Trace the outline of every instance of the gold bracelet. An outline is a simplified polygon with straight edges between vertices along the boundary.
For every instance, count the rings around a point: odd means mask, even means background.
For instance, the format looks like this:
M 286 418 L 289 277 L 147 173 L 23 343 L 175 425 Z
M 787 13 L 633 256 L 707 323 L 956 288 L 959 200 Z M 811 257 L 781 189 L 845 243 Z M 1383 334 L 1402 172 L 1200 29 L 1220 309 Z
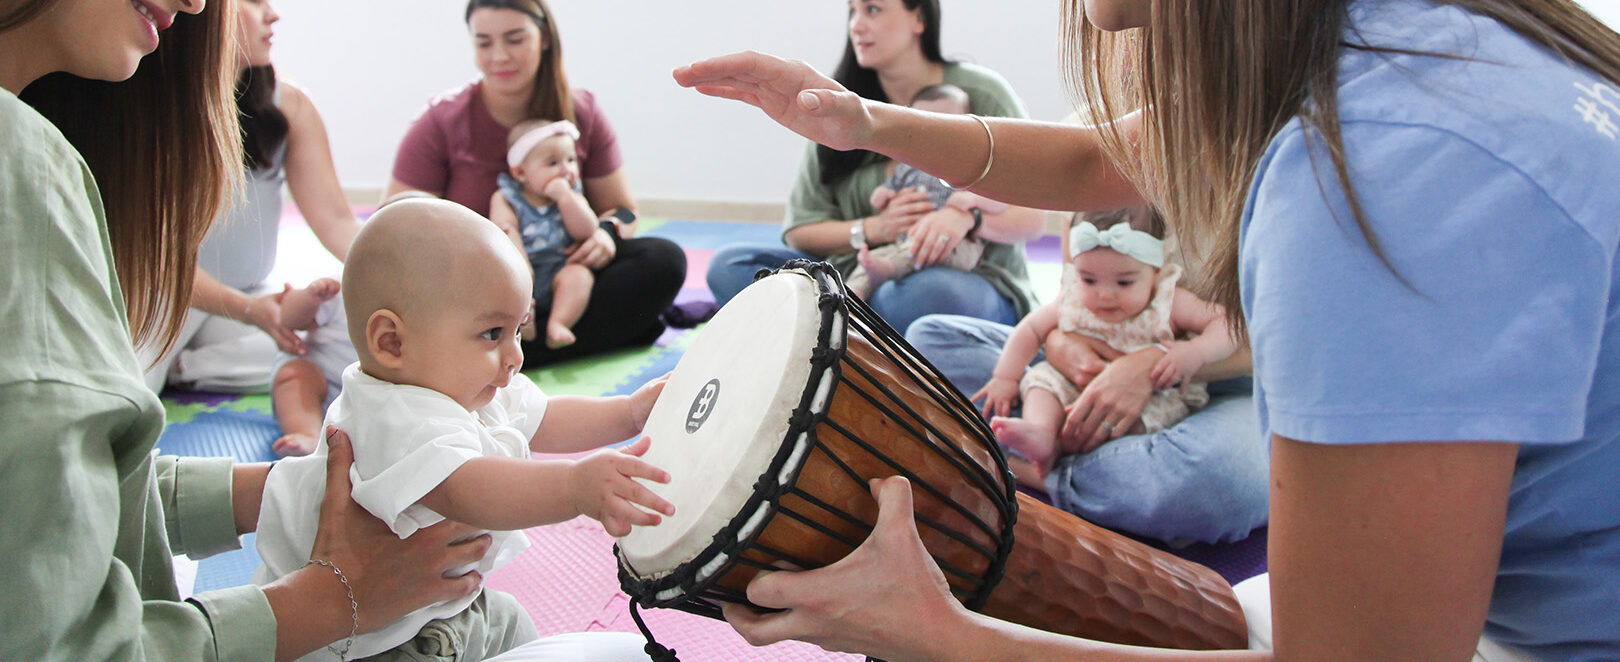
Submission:
M 352 624 L 350 633 L 345 640 L 341 650 L 337 650 L 335 646 L 327 646 L 328 650 L 336 654 L 341 662 L 347 659 L 347 656 L 358 633 L 358 605 L 354 595 L 352 586 L 346 576 L 333 562 L 312 558 L 305 565 L 320 565 L 330 568 L 337 576 L 344 586 L 351 605 Z
M 982 125 L 987 136 L 989 148 L 986 162 L 982 171 L 972 182 L 961 186 L 949 185 L 954 190 L 967 190 L 983 181 L 990 172 L 994 164 L 995 142 L 993 133 L 987 121 L 974 113 L 967 116 L 977 121 Z

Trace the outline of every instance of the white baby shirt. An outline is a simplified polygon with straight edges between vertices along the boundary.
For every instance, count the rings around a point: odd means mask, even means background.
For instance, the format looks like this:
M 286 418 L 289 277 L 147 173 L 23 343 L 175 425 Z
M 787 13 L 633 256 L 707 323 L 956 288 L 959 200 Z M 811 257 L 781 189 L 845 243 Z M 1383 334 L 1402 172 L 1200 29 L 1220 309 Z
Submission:
M 343 372 L 343 391 L 328 411 L 325 422 L 348 433 L 356 459 L 351 470 L 352 498 L 403 538 L 445 518 L 417 502 L 469 459 L 488 456 L 529 458 L 529 445 L 545 413 L 547 400 L 543 392 L 524 375 L 514 375 L 489 404 L 471 413 L 445 395 L 429 389 L 386 382 L 363 373 L 356 362 Z M 325 483 L 326 449 L 324 440 L 313 455 L 279 461 L 268 474 L 255 544 L 263 562 L 253 575 L 253 583 L 263 585 L 305 566 L 312 550 Z M 476 598 L 477 592 L 464 598 L 435 604 L 414 612 L 380 630 L 356 638 L 348 657 L 361 658 L 389 650 L 411 639 L 428 621 L 460 613 Z M 528 537 L 520 531 L 495 531 L 492 546 L 481 561 L 461 571 L 479 570 L 485 577 L 529 547 Z M 337 660 L 337 655 L 324 648 L 300 660 Z

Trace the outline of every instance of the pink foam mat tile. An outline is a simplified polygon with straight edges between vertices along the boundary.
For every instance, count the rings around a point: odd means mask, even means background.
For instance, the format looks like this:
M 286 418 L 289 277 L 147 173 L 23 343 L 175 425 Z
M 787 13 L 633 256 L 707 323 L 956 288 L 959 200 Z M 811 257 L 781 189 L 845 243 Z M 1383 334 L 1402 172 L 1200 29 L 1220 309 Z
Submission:
M 524 553 L 486 579 L 486 586 L 513 594 L 528 610 L 541 636 L 583 631 L 610 631 L 639 633 L 629 613 L 629 597 L 619 589 L 616 564 L 612 552 L 613 539 L 593 520 L 581 517 L 567 522 L 526 530 L 532 544 Z M 644 621 L 659 642 L 689 660 L 784 661 L 855 661 L 861 657 L 828 652 L 803 642 L 785 642 L 762 648 L 752 647 L 723 622 L 675 610 L 655 609 L 641 611 Z

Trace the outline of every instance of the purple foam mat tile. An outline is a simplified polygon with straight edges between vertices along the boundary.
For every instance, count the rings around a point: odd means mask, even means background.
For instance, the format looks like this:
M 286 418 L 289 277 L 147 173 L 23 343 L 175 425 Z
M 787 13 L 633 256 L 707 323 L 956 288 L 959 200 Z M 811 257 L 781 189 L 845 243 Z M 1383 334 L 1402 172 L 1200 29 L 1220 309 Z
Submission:
M 528 610 L 541 636 L 582 631 L 639 632 L 629 614 L 629 598 L 619 589 L 616 563 L 611 551 L 613 540 L 597 523 L 584 517 L 526 531 L 533 546 L 487 579 L 486 586 L 513 594 Z M 642 611 L 643 620 L 658 641 L 690 659 L 725 660 L 835 661 L 861 659 L 854 656 L 830 653 L 801 642 L 785 642 L 761 649 L 750 646 L 725 623 L 674 610 L 654 609 Z
M 1061 238 L 1055 235 L 1045 235 L 1035 240 L 1025 243 L 1026 259 L 1033 262 L 1061 262 Z
M 677 305 L 698 301 L 715 302 L 714 294 L 708 288 L 684 287 L 678 292 L 674 302 Z
M 1268 568 L 1267 557 L 1268 527 L 1261 527 L 1242 540 L 1223 543 L 1195 543 L 1179 549 L 1168 549 L 1173 554 L 1209 567 L 1218 573 L 1232 585 L 1266 572 Z

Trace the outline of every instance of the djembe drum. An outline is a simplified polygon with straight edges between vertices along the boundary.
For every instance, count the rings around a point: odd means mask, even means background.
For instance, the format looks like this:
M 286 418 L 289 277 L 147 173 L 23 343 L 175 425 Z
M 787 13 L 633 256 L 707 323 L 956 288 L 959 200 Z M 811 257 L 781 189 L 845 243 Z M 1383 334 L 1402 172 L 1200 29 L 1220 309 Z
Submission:
M 655 441 L 644 459 L 672 474 L 669 485 L 648 484 L 677 508 L 659 527 L 637 527 L 615 545 L 622 588 L 641 606 L 674 608 L 718 618 L 720 602 L 746 603 L 745 586 L 763 569 L 823 567 L 845 557 L 869 535 L 878 510 L 867 481 L 898 474 L 912 481 L 918 532 L 960 601 L 981 613 L 1044 630 L 1119 643 L 1198 649 L 1247 647 L 1246 623 L 1228 584 L 1213 571 L 1092 525 L 1016 492 L 1000 448 L 970 402 L 860 300 L 847 294 L 836 272 L 824 263 L 796 261 L 750 285 L 716 315 L 683 356 L 648 419 L 645 432 Z

